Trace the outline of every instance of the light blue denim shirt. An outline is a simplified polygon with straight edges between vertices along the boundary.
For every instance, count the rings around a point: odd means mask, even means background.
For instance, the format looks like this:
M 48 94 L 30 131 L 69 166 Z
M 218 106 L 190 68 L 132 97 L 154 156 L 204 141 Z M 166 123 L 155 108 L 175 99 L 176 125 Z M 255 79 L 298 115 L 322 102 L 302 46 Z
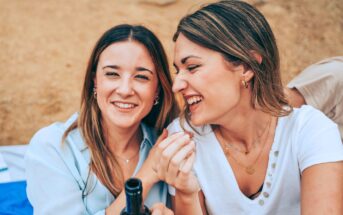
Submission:
M 31 140 L 25 157 L 27 185 L 27 193 L 29 200 L 34 208 L 34 214 L 41 214 L 45 215 L 54 214 L 72 215 L 95 214 L 105 214 L 105 209 L 113 202 L 115 198 L 103 184 L 98 179 L 94 174 L 91 174 L 86 189 L 85 188 L 87 178 L 89 174 L 90 152 L 83 140 L 78 129 L 76 129 L 69 133 L 64 144 L 61 144 L 62 135 L 72 122 L 73 123 L 79 115 L 75 114 L 65 123 L 55 123 L 38 131 Z M 140 147 L 139 160 L 133 175 L 140 169 L 156 139 L 155 131 L 142 123 L 141 127 L 143 134 L 143 140 Z M 165 183 L 159 182 L 152 187 L 144 203 L 149 207 L 158 202 L 167 203 L 167 187 Z

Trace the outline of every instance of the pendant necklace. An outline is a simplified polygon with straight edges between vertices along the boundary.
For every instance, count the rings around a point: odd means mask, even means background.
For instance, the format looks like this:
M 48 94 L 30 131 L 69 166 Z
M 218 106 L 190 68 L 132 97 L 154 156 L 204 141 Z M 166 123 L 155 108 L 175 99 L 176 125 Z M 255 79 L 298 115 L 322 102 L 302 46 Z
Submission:
M 125 163 L 126 164 L 127 164 L 134 158 L 139 154 L 139 149 L 134 155 L 129 158 L 124 158 L 117 155 L 114 155 L 115 157 L 120 159 L 124 161 Z
M 232 149 L 238 152 L 242 153 L 246 155 L 250 153 L 250 151 L 246 151 L 240 150 L 227 142 L 224 138 L 220 129 L 219 127 L 218 129 L 219 135 L 220 135 L 222 140 L 224 143 L 224 153 L 228 156 L 232 158 L 239 166 L 243 167 L 246 173 L 250 175 L 253 175 L 255 172 L 256 171 L 254 166 L 259 159 L 264 149 L 265 144 L 266 146 L 266 141 L 263 141 L 263 144 L 261 149 L 259 153 L 253 162 L 249 165 L 244 165 L 233 156 L 229 149 L 231 148 Z M 258 144 L 259 142 L 260 144 L 260 139 L 265 132 L 268 131 L 267 133 L 267 137 L 268 137 L 270 129 L 271 121 L 271 117 L 266 127 L 260 136 L 259 135 L 256 141 L 254 141 L 254 145 Z M 254 148 L 256 146 L 252 147 Z M 267 128 L 268 126 L 268 130 Z

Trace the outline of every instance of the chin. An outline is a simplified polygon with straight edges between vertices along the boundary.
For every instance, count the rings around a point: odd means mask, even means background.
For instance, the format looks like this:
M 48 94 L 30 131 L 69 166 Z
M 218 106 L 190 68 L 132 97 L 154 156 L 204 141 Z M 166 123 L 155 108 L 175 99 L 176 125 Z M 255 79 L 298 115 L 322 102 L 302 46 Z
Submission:
M 196 126 L 196 127 L 205 125 L 206 123 L 203 118 L 199 117 L 198 118 L 196 117 L 191 116 L 190 120 L 192 124 L 192 125 Z

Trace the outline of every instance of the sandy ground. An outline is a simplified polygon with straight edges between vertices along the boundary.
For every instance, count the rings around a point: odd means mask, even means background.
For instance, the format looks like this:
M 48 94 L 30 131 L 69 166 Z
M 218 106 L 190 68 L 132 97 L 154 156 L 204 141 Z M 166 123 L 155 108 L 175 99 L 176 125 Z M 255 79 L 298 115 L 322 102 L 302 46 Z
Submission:
M 134 0 L 76 0 L 72 1 L 62 0 L 32 0 L 28 1 L 16 0 L 0 0 L 0 78 L 0 145 L 26 144 L 38 129 L 55 121 L 65 120 L 74 112 L 78 110 L 80 93 L 83 76 L 91 49 L 102 33 L 112 26 L 123 23 L 142 24 L 152 29 L 161 39 L 167 50 L 170 59 L 172 59 L 173 44 L 171 38 L 179 19 L 185 14 L 195 9 L 198 5 L 207 1 L 178 0 L 174 3 L 163 6 Z M 251 0 L 263 13 L 270 23 L 276 36 L 281 54 L 284 83 L 287 82 L 306 66 L 323 58 L 343 54 L 343 0 L 267 0 L 263 1 Z

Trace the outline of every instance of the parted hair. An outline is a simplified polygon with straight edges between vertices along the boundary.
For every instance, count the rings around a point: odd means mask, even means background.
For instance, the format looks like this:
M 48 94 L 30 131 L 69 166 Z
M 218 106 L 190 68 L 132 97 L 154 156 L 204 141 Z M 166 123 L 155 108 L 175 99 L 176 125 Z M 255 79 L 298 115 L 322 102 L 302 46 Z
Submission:
M 288 115 L 292 110 L 287 101 L 283 91 L 280 70 L 280 63 L 279 54 L 275 38 L 271 28 L 265 18 L 257 9 L 245 2 L 234 0 L 225 0 L 203 6 L 193 13 L 182 18 L 178 25 L 176 32 L 172 40 L 176 41 L 181 32 L 189 40 L 203 47 L 213 50 L 222 54 L 226 60 L 234 65 L 242 65 L 247 68 L 251 69 L 254 73 L 254 77 L 250 82 L 252 95 L 251 102 L 255 108 L 258 104 L 263 111 L 275 116 L 281 116 Z M 189 116 L 187 106 L 185 108 L 181 114 L 189 123 Z M 262 58 L 262 63 L 258 62 L 253 53 L 259 54 Z
M 86 144 L 90 151 L 91 158 L 90 169 L 107 188 L 112 194 L 116 196 L 121 192 L 124 182 L 122 171 L 116 159 L 110 151 L 105 139 L 102 124 L 102 115 L 93 92 L 94 84 L 94 79 L 100 55 L 107 47 L 116 42 L 129 41 L 134 41 L 143 45 L 149 53 L 153 61 L 156 70 L 159 86 L 159 103 L 152 108 L 148 115 L 144 117 L 142 121 L 147 125 L 154 128 L 158 134 L 165 128 L 178 113 L 178 109 L 176 105 L 175 98 L 171 90 L 172 80 L 170 75 L 168 61 L 163 46 L 157 37 L 149 30 L 143 26 L 137 25 L 136 26 L 124 24 L 113 27 L 103 34 L 97 42 L 93 50 L 87 66 L 82 92 L 80 108 L 78 120 L 73 123 L 66 131 L 63 137 L 64 142 L 69 132 L 75 129 L 79 129 Z

